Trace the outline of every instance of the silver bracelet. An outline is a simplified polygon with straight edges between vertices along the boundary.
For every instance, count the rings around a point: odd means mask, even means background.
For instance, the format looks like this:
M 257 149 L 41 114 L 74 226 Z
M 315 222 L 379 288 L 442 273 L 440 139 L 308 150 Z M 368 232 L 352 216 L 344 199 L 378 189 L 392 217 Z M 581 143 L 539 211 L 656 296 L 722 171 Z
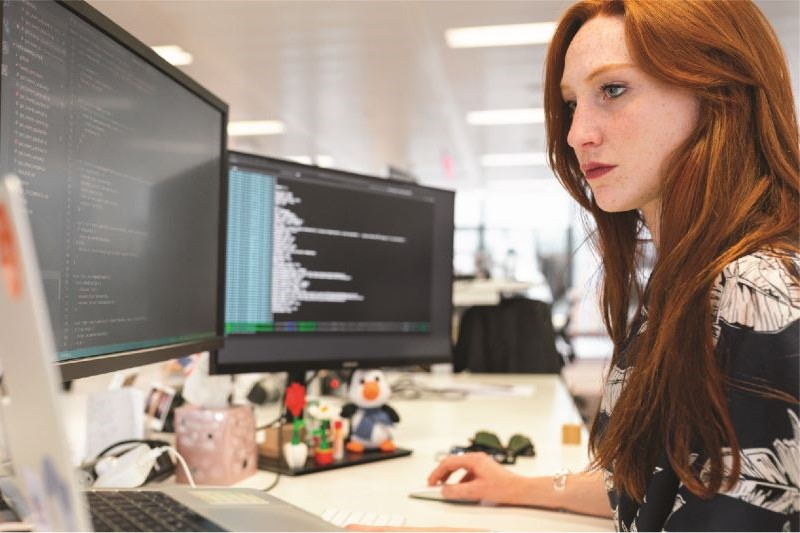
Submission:
M 572 473 L 570 470 L 565 468 L 566 469 L 562 469 L 555 474 L 553 478 L 553 486 L 554 490 L 559 491 L 564 491 L 566 487 L 568 475 Z

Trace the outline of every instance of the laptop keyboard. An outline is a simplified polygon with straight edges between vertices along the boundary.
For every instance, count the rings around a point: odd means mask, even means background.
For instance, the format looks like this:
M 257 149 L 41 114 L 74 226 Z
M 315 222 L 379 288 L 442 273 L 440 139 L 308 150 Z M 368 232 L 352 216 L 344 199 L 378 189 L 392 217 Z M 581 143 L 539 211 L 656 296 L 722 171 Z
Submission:
M 86 491 L 92 524 L 95 531 L 224 531 L 220 527 L 164 493 L 156 491 Z

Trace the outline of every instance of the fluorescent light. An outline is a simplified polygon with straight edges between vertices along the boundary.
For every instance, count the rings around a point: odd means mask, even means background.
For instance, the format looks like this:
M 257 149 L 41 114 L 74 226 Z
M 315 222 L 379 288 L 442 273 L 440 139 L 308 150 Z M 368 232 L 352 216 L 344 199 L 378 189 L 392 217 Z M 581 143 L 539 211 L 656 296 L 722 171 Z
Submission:
M 519 45 L 530 44 L 546 44 L 550 41 L 555 31 L 556 22 L 542 22 L 540 23 L 514 24 L 476 27 L 454 28 L 445 30 L 445 36 L 448 46 L 452 48 L 464 48 Z
M 324 168 L 328 168 L 334 166 L 334 160 L 332 156 L 328 155 L 316 155 L 316 163 L 318 167 Z
M 543 108 L 530 108 L 528 109 L 506 109 L 494 110 L 472 111 L 467 114 L 467 123 L 474 125 L 494 125 L 517 124 L 523 124 L 544 123 L 544 112 Z
M 332 167 L 334 164 L 334 160 L 332 156 L 328 155 L 316 155 L 312 160 L 312 157 L 307 155 L 293 155 L 291 156 L 286 156 L 286 159 L 307 165 L 311 165 L 315 164 L 319 167 L 324 168 Z
M 160 56 L 173 65 L 178 66 L 188 65 L 192 63 L 193 57 L 191 54 L 185 51 L 178 45 L 166 45 L 162 46 L 153 46 L 152 49 Z
M 309 165 L 313 164 L 312 163 L 311 157 L 306 155 L 294 155 L 292 156 L 286 156 L 286 159 L 302 164 Z
M 229 122 L 227 130 L 229 136 L 233 137 L 238 136 L 248 136 L 271 135 L 283 133 L 285 129 L 284 125 L 281 121 L 273 120 L 264 120 L 260 121 L 239 121 Z
M 514 153 L 486 154 L 481 157 L 481 165 L 485 167 L 504 167 L 527 166 L 544 166 L 548 165 L 547 154 L 543 152 L 531 152 L 527 153 Z

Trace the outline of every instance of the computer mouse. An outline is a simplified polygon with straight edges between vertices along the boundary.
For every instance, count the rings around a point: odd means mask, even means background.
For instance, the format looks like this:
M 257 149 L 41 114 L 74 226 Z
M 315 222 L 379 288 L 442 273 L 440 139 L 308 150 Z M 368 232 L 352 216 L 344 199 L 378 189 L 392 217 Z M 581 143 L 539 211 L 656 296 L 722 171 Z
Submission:
M 441 501 L 450 503 L 473 504 L 478 504 L 482 502 L 477 499 L 470 499 L 448 498 L 444 497 L 442 493 L 443 485 L 436 485 L 434 486 L 424 486 L 410 491 L 409 496 L 413 498 L 433 500 Z

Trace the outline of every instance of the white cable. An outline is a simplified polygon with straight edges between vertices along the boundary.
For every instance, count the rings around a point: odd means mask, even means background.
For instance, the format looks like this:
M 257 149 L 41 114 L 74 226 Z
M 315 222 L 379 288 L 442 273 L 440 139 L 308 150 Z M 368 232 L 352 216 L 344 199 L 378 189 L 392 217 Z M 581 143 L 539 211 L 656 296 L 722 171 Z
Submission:
M 183 469 L 189 483 L 192 488 L 196 488 L 196 485 L 194 481 L 187 463 L 181 455 L 174 447 L 170 446 L 165 446 L 156 449 L 159 453 L 159 454 L 165 451 L 171 454 L 171 456 L 179 461 Z

